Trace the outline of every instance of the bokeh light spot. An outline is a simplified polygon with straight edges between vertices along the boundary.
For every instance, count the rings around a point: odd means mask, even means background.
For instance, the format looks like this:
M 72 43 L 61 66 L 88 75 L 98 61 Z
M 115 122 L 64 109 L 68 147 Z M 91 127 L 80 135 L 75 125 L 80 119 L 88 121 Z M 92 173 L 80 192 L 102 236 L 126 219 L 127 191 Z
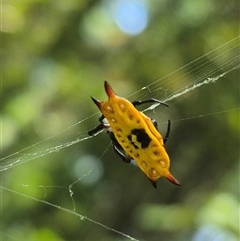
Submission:
M 79 178 L 80 182 L 85 185 L 91 185 L 97 182 L 102 177 L 103 171 L 103 167 L 101 163 L 98 159 L 91 155 L 85 155 L 78 159 L 74 167 L 73 171 L 76 178 Z
M 140 33 L 147 27 L 148 19 L 148 14 L 147 7 L 144 1 L 138 0 L 140 1 L 132 0 L 116 0 L 112 6 L 112 8 L 113 18 L 119 28 L 125 33 L 132 35 L 136 35 Z

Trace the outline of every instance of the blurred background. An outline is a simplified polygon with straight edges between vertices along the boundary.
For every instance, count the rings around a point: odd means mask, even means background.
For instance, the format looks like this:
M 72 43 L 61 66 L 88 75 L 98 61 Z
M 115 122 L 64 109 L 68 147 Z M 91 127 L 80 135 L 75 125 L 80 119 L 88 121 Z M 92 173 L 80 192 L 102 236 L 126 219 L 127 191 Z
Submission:
M 158 121 L 161 133 L 165 133 L 168 119 L 172 119 L 172 130 L 166 148 L 171 160 L 171 172 L 181 183 L 181 187 L 176 187 L 163 178 L 158 181 L 158 189 L 154 189 L 141 171 L 133 164 L 125 164 L 114 154 L 107 134 L 103 133 L 47 155 L 49 148 L 87 137 L 87 132 L 98 124 L 99 113 L 90 96 L 103 100 L 107 99 L 102 83 L 107 80 L 118 95 L 134 100 L 154 97 L 163 100 L 175 92 L 194 84 L 197 78 L 211 77 L 201 64 L 209 66 L 219 74 L 229 70 L 219 66 L 239 55 L 239 46 L 233 51 L 228 50 L 216 52 L 210 57 L 204 55 L 239 36 L 239 2 L 218 0 L 160 0 L 101 0 L 47 0 L 13 1 L 2 1 L 2 23 L 1 27 L 2 43 L 1 118 L 1 158 L 12 156 L 1 160 L 1 166 L 6 162 L 6 170 L 0 172 L 1 178 L 1 224 L 0 239 L 5 241 L 22 240 L 29 241 L 96 240 L 123 241 L 129 238 L 112 230 L 117 230 L 138 240 L 163 241 L 239 241 L 239 109 L 240 99 L 239 69 L 232 70 L 215 83 L 203 86 L 169 102 L 170 108 L 160 107 L 145 113 Z M 108 227 L 108 229 L 64 211 L 63 208 L 85 216 Z M 175 71 L 201 56 L 201 61 L 186 66 L 185 70 Z M 35 160 L 29 153 L 44 153 Z M 20 165 L 10 168 L 18 159 Z M 56 204 L 60 209 L 47 204 Z

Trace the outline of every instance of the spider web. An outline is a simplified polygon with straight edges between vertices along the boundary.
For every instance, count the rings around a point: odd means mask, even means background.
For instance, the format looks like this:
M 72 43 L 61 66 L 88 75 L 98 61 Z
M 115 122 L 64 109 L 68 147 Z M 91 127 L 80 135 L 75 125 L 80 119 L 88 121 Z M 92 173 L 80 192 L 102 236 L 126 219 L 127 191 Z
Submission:
M 215 83 L 224 77 L 229 73 L 240 68 L 239 37 L 237 37 L 232 40 L 219 47 L 200 57 L 162 78 L 155 81 L 147 86 L 145 86 L 140 90 L 135 92 L 128 97 L 132 98 L 139 95 L 141 99 L 145 99 L 150 98 L 157 93 L 157 98 L 168 103 L 175 101 L 180 97 L 184 97 L 188 93 L 195 90 L 204 85 Z M 71 146 L 91 138 L 86 132 L 79 133 L 79 136 L 71 141 L 47 148 L 46 149 L 34 152 L 30 152 L 26 154 L 21 154 L 33 148 L 37 149 L 39 145 L 52 139 L 53 141 L 58 136 L 64 132 L 68 132 L 72 128 L 92 119 L 97 117 L 99 115 L 97 111 L 96 113 L 55 134 L 41 141 L 5 157 L 0 159 L 0 171 L 4 171 L 10 168 L 49 154 L 60 151 L 60 150 Z M 157 103 L 152 105 L 143 111 L 154 110 L 159 104 Z M 209 62 L 205 60 L 217 61 L 220 65 L 216 66 L 209 65 Z M 170 91 L 168 93 L 168 89 L 172 84 L 172 82 L 176 83 L 175 86 L 176 90 Z M 190 76 L 193 75 L 191 82 L 186 84 L 186 76 Z M 227 60 L 225 60 L 227 54 L 232 54 L 232 56 Z M 191 67 L 191 72 L 186 70 Z
M 188 93 L 193 92 L 199 89 L 203 86 L 215 83 L 219 81 L 224 81 L 224 77 L 233 71 L 237 70 L 240 66 L 239 40 L 239 36 L 178 69 L 133 93 L 129 97 L 130 100 L 137 99 L 145 99 L 153 97 L 172 104 L 182 98 L 186 98 Z M 69 132 L 72 128 L 77 127 L 80 129 L 81 125 L 86 121 L 94 124 L 99 115 L 99 111 L 83 119 L 69 127 L 41 141 L 0 159 L 0 172 L 6 172 L 10 169 L 27 163 L 55 152 L 59 152 L 63 149 L 88 140 L 92 138 L 87 135 L 87 131 L 81 131 L 76 138 L 74 138 L 65 142 L 64 141 L 58 142 L 57 139 L 62 133 Z M 89 174 L 92 170 L 90 169 L 88 173 L 85 174 L 71 184 L 70 185 L 52 186 L 38 186 L 45 190 L 45 197 L 48 188 L 61 188 L 68 191 L 72 202 L 72 210 L 47 201 L 44 199 L 39 199 L 15 190 L 10 189 L 4 186 L 1 186 L 1 193 L 3 190 L 11 193 L 12 195 L 19 196 L 39 202 L 67 213 L 75 216 L 80 220 L 86 220 L 105 229 L 118 234 L 130 240 L 139 240 L 131 236 L 120 231 L 114 229 L 77 212 L 76 210 L 74 198 L 73 186 L 83 178 Z M 239 107 L 235 108 L 208 113 L 199 114 L 199 115 L 176 120 L 173 121 L 183 121 L 187 119 L 199 118 L 211 115 L 223 114 L 224 113 L 239 110 Z M 154 104 L 143 111 L 154 110 L 159 104 Z M 42 144 L 49 145 L 53 142 L 57 144 L 41 149 Z M 215 64 L 210 64 L 210 61 Z M 8 235 L 3 233 L 2 233 L 2 235 Z

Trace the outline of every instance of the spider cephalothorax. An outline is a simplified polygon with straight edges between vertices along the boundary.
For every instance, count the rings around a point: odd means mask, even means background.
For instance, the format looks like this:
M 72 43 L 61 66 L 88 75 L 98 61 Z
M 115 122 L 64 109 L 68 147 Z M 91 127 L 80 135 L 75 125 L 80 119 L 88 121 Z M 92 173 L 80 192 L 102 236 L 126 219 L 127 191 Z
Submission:
M 169 157 L 165 150 L 164 145 L 168 139 L 170 130 L 170 121 L 168 121 L 168 126 L 167 133 L 164 140 L 157 129 L 157 122 L 136 109 L 136 106 L 147 103 L 153 103 L 153 102 L 168 106 L 167 104 L 155 99 L 151 99 L 140 101 L 129 102 L 127 99 L 117 96 L 113 91 L 109 84 L 105 80 L 105 90 L 109 98 L 107 101 L 100 101 L 92 97 L 92 99 L 102 113 L 102 115 L 99 119 L 100 123 L 97 127 L 89 131 L 89 135 L 93 135 L 105 128 L 110 136 L 114 150 L 121 158 L 124 161 L 129 163 L 131 160 L 135 160 L 138 166 L 147 176 L 156 189 L 156 181 L 162 176 L 167 178 L 171 182 L 176 185 L 180 185 L 178 181 L 173 177 L 169 171 L 170 163 Z M 102 120 L 107 119 L 107 124 Z

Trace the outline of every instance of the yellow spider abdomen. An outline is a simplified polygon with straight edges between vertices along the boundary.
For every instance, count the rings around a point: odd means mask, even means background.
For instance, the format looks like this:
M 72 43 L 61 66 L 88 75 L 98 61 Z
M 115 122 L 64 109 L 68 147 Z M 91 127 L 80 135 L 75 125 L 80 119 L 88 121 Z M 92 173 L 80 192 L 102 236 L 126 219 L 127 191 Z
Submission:
M 147 176 L 156 188 L 156 182 L 161 176 L 165 177 L 174 184 L 179 185 L 179 182 L 173 177 L 169 171 L 170 163 L 169 157 L 163 145 L 163 138 L 152 123 L 151 119 L 141 112 L 138 111 L 132 103 L 125 99 L 116 95 L 111 88 L 109 84 L 105 81 L 105 89 L 109 99 L 102 102 L 92 98 L 101 111 L 103 115 L 107 120 L 117 141 L 121 145 L 127 156 L 129 156 L 135 160 L 138 166 Z

